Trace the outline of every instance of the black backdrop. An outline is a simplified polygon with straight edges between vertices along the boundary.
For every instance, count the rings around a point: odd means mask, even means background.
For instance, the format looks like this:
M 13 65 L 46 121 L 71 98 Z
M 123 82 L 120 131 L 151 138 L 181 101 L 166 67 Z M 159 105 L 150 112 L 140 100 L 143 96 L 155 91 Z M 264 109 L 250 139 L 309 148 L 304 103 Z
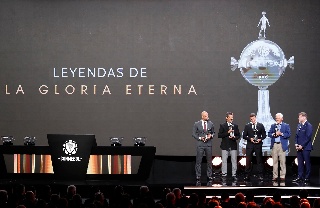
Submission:
M 241 52 L 248 43 L 257 39 L 259 29 L 257 27 L 262 11 L 266 11 L 271 27 L 267 29 L 267 38 L 278 44 L 288 58 L 295 55 L 295 70 L 287 69 L 284 75 L 273 85 L 269 87 L 271 114 L 282 112 L 294 133 L 297 123 L 298 112 L 306 111 L 315 131 L 319 121 L 319 69 L 320 1 L 304 1 L 296 0 L 276 1 L 258 1 L 180 0 L 86 1 L 63 1 L 3 0 L 0 4 L 0 135 L 15 135 L 15 144 L 22 144 L 23 137 L 27 135 L 36 136 L 38 145 L 47 145 L 46 133 L 82 134 L 87 133 L 96 135 L 98 145 L 109 145 L 108 136 L 125 136 L 124 145 L 133 145 L 133 136 L 146 136 L 148 145 L 157 146 L 157 155 L 195 155 L 195 145 L 191 135 L 193 123 L 200 118 L 200 111 L 207 110 L 211 119 L 218 129 L 218 124 L 224 122 L 225 112 L 230 111 L 235 112 L 235 122 L 242 128 L 248 120 L 248 114 L 257 111 L 257 88 L 245 81 L 237 69 L 234 73 L 230 69 L 230 57 L 239 58 Z M 64 67 L 73 69 L 78 68 L 104 68 L 107 72 L 111 67 L 115 72 L 115 77 L 89 77 L 84 74 L 73 76 L 70 71 L 62 76 L 61 72 Z M 146 68 L 144 76 L 130 77 L 129 68 Z M 215 138 L 214 154 L 220 154 L 219 147 L 220 139 Z M 64 88 L 71 84 L 75 89 L 74 94 L 67 94 Z M 45 84 L 48 88 L 48 94 L 41 94 L 38 88 Z M 319 155 L 319 135 L 312 155 Z M 181 94 L 174 94 L 174 85 L 181 85 Z M 81 95 L 81 85 L 86 85 L 88 95 Z M 161 95 L 161 85 L 167 86 L 167 95 Z M 126 95 L 126 85 L 131 85 L 131 95 Z M 148 89 L 149 85 L 154 85 L 154 94 L 150 95 Z M 102 94 L 106 84 L 111 93 Z M 121 73 L 116 72 L 117 68 L 123 68 L 121 78 Z M 21 89 L 16 94 L 19 84 L 23 89 L 24 95 Z M 143 85 L 140 96 L 138 85 Z M 72 92 L 72 87 L 68 86 L 68 92 Z

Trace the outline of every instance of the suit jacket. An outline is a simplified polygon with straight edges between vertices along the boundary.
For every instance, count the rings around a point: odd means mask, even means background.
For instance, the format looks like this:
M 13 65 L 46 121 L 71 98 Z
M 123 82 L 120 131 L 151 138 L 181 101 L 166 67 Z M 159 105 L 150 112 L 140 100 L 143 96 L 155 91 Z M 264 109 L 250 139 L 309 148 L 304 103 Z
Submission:
M 282 122 L 282 123 L 281 127 L 280 132 L 283 133 L 283 136 L 280 136 L 280 140 L 282 147 L 283 151 L 289 150 L 288 149 L 289 142 L 288 141 L 291 135 L 290 127 L 289 124 Z M 277 126 L 276 124 L 272 124 L 268 133 L 268 137 L 272 138 L 271 139 L 271 144 L 270 148 L 272 149 L 274 145 L 275 141 L 275 138 L 274 133 L 276 132 L 275 129 Z
M 304 150 L 311 150 L 313 149 L 311 139 L 313 128 L 312 130 L 312 126 L 307 120 L 304 125 L 300 124 L 298 124 L 296 132 L 295 140 L 295 144 L 301 145 L 302 146 Z
M 239 125 L 233 124 L 234 135 L 235 137 L 236 138 L 232 139 L 229 138 L 230 134 L 228 133 L 229 129 L 228 123 L 226 122 L 222 124 L 220 124 L 220 126 L 218 134 L 218 138 L 222 138 L 220 148 L 223 150 L 228 150 L 230 147 L 232 151 L 233 150 L 237 150 L 237 144 L 236 139 L 237 141 L 240 137 L 240 132 L 238 126 Z
M 202 124 L 202 120 L 195 122 L 194 127 L 193 125 L 193 130 L 192 134 L 193 138 L 197 140 L 197 147 L 211 147 L 212 145 L 212 139 L 215 134 L 214 130 L 214 126 L 212 122 L 211 121 L 207 121 L 207 128 L 208 129 L 204 130 Z M 204 141 L 199 140 L 199 137 L 205 137 L 208 133 L 208 132 L 213 136 L 206 142 L 202 142 Z
M 243 134 L 243 139 L 247 140 L 248 141 L 246 147 L 247 148 L 253 148 L 255 144 L 256 145 L 262 145 L 263 142 L 261 142 L 257 144 L 251 142 L 251 138 L 254 138 L 254 132 L 252 128 L 252 124 L 251 122 L 246 125 L 245 126 Z M 266 132 L 263 124 L 258 122 L 256 126 L 258 139 L 260 139 L 264 140 L 266 137 Z

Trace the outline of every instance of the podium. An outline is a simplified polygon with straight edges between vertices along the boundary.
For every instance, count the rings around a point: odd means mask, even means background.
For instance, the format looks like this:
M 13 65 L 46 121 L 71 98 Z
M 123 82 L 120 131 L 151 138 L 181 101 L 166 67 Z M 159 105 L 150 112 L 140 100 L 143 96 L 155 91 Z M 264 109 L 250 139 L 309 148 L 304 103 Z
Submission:
M 92 147 L 96 146 L 95 135 L 78 135 L 56 134 L 48 134 L 47 136 L 49 147 L 51 153 L 51 157 L 55 178 L 59 180 L 85 180 L 89 161 L 90 154 L 92 150 Z

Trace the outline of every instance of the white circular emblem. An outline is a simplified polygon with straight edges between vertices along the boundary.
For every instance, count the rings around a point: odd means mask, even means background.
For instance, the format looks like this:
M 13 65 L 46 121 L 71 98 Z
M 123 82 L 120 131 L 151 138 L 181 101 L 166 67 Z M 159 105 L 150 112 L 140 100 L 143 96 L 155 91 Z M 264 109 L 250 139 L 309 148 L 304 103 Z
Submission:
M 66 152 L 64 153 L 68 155 L 72 155 L 76 154 L 77 150 L 78 150 L 76 142 L 72 140 L 67 140 L 63 145 L 63 151 Z

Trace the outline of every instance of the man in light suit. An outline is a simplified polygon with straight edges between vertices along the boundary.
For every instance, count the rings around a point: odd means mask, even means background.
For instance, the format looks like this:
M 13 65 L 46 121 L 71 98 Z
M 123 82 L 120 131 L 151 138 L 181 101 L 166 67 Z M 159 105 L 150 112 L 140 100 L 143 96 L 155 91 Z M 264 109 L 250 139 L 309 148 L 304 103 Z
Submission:
M 201 120 L 194 123 L 192 135 L 193 137 L 197 142 L 197 148 L 196 163 L 195 167 L 196 175 L 196 184 L 197 186 L 201 186 L 200 177 L 201 179 L 201 164 L 204 152 L 206 154 L 207 166 L 207 177 L 208 179 L 207 186 L 211 186 L 212 184 L 212 163 L 211 165 L 212 157 L 212 139 L 215 134 L 214 130 L 214 126 L 212 122 L 209 119 L 208 113 L 204 110 L 201 114 Z
M 245 126 L 243 134 L 243 139 L 247 140 L 246 151 L 246 170 L 245 168 L 246 175 L 245 180 L 249 180 L 252 168 L 251 169 L 251 164 L 253 153 L 255 151 L 258 168 L 258 176 L 260 181 L 264 180 L 263 179 L 263 174 L 262 153 L 262 147 L 263 141 L 266 137 L 266 132 L 263 124 L 256 121 L 256 114 L 251 112 L 250 117 L 250 122 Z
M 278 112 L 275 116 L 276 124 L 272 124 L 267 136 L 271 138 L 271 144 L 270 148 L 272 149 L 272 153 L 271 151 L 273 162 L 273 181 L 277 181 L 278 179 L 278 163 L 280 160 L 280 181 L 283 182 L 285 181 L 286 171 L 286 152 L 288 149 L 289 142 L 288 141 L 291 135 L 290 127 L 289 124 L 283 122 L 283 114 L 279 113 Z
M 240 134 L 239 130 L 238 125 L 233 123 L 233 113 L 231 112 L 227 112 L 226 115 L 226 122 L 222 124 L 220 124 L 220 126 L 218 134 L 218 138 L 222 138 L 220 147 L 222 151 L 222 176 L 223 178 L 227 176 L 227 161 L 229 153 L 230 151 L 232 166 L 232 177 L 235 182 L 237 179 L 236 175 L 237 169 L 237 143 L 236 141 L 240 138 Z
M 312 144 L 311 138 L 313 129 L 312 130 L 312 126 L 307 120 L 307 115 L 305 112 L 301 112 L 298 117 L 299 123 L 297 127 L 297 129 L 295 139 L 295 144 L 297 152 L 298 164 L 298 177 L 295 179 L 293 179 L 293 182 L 301 182 L 304 180 L 305 183 L 309 183 L 310 181 L 311 166 L 310 155 L 311 150 L 313 149 Z

